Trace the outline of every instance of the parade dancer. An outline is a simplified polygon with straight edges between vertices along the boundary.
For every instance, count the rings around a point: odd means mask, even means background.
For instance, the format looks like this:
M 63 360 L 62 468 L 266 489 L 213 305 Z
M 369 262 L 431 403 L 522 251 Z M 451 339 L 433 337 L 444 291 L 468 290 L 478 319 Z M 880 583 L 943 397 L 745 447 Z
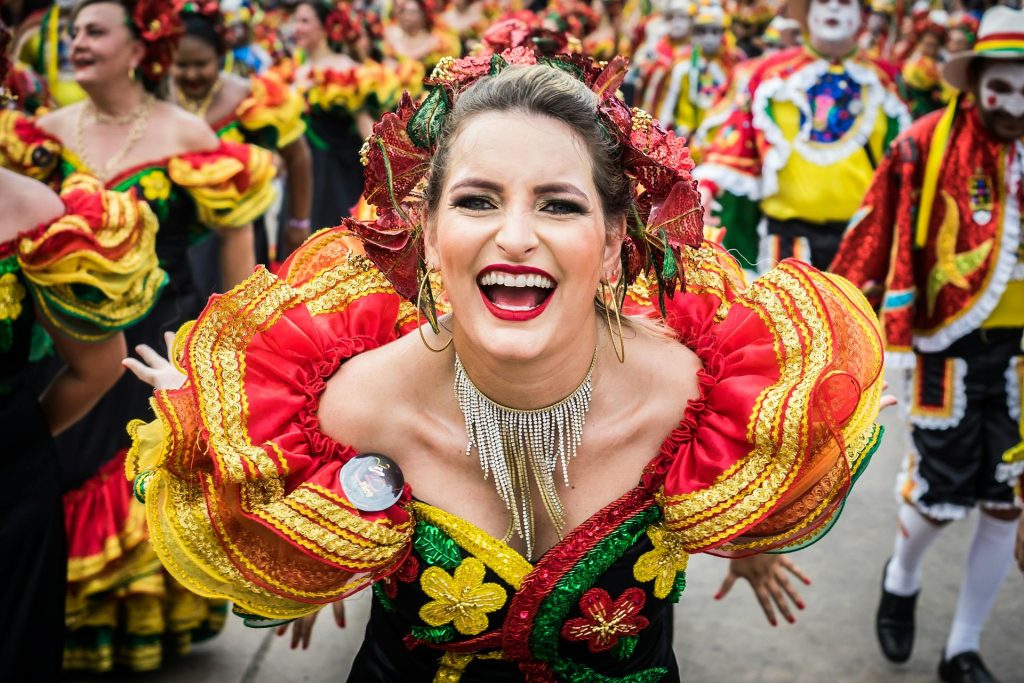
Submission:
M 975 50 L 954 55 L 942 69 L 945 79 L 964 93 L 942 111 L 927 115 L 896 141 L 880 168 L 831 268 L 868 292 L 880 308 L 890 366 L 913 367 L 909 406 L 912 445 L 897 487 L 902 500 L 894 553 L 886 565 L 876 629 L 884 655 L 893 662 L 907 661 L 914 643 L 915 605 L 920 591 L 922 557 L 947 522 L 964 519 L 975 506 L 981 508 L 955 613 L 939 668 L 940 679 L 949 683 L 990 683 L 995 680 L 978 655 L 982 629 L 1013 558 L 1014 533 L 1020 508 L 1012 490 L 1024 464 L 1006 462 L 1003 454 L 1020 452 L 1022 333 L 1024 326 L 1024 264 L 1021 257 L 1021 215 L 1024 119 L 1024 13 L 997 6 L 984 16 Z
M 811 0 L 810 4 L 791 6 L 794 16 L 807 26 L 809 45 L 780 52 L 764 60 L 750 78 L 745 96 L 734 98 L 734 109 L 708 146 L 703 163 L 696 170 L 709 213 L 717 200 L 717 218 L 726 229 L 724 246 L 735 251 L 748 270 L 762 270 L 787 257 L 796 257 L 825 269 L 832 260 L 847 223 L 860 204 L 875 169 L 891 141 L 911 120 L 886 68 L 857 49 L 856 39 L 861 23 L 861 8 L 850 0 Z

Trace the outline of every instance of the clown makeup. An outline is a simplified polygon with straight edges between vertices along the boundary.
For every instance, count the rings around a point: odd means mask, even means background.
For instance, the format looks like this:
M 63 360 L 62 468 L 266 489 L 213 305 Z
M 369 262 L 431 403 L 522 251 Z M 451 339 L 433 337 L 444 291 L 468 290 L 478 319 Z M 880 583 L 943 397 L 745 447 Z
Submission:
M 861 25 L 861 10 L 858 0 L 812 0 L 807 15 L 808 30 L 812 44 L 816 50 L 832 57 L 840 57 L 852 50 L 856 37 Z
M 1024 61 L 992 61 L 983 65 L 980 71 L 977 96 L 983 122 L 988 130 L 1001 140 L 1010 141 L 1024 136 Z
M 701 54 L 710 57 L 717 55 L 721 51 L 722 40 L 724 33 L 722 26 L 712 25 L 699 25 L 694 27 L 693 42 L 700 50 Z
M 667 34 L 670 39 L 677 41 L 685 39 L 688 35 L 690 31 L 692 22 L 688 3 L 675 1 L 670 3 L 664 14 L 664 19 L 667 26 Z

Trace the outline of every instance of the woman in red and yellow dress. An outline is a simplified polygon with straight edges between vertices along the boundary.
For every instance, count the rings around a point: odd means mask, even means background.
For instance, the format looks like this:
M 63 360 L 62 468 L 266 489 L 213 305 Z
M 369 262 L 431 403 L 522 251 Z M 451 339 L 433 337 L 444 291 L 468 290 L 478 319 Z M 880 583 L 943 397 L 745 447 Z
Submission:
M 63 618 L 67 560 L 59 465 L 53 438 L 83 416 L 120 377 L 126 346 L 123 329 L 147 314 L 166 280 L 158 266 L 154 246 L 157 223 L 147 206 L 128 195 L 105 191 L 96 180 L 79 174 L 68 179 L 60 195 L 39 182 L 0 167 L 0 189 L 4 210 L 0 223 L 0 429 L 4 433 L 5 473 L 0 489 L 0 542 L 9 552 L 0 567 L 0 604 L 9 632 L 0 644 L 0 680 L 59 680 L 64 634 Z M 41 393 L 32 387 L 30 370 L 37 324 L 49 332 L 54 347 L 66 366 Z M 5 56 L 10 34 L 0 21 L 0 101 L 8 95 L 3 87 L 9 64 Z
M 224 20 L 215 3 L 189 3 L 182 14 L 184 33 L 176 49 L 171 69 L 171 100 L 206 121 L 222 140 L 254 144 L 280 155 L 286 176 L 287 188 L 286 200 L 287 220 L 283 231 L 282 258 L 293 251 L 309 235 L 312 194 L 312 164 L 309 146 L 305 138 L 304 101 L 274 72 L 245 78 L 223 71 L 227 49 L 224 37 Z M 276 240 L 268 240 L 265 223 L 262 218 L 256 221 L 256 259 L 260 264 L 277 261 Z
M 146 0 L 132 3 L 109 0 L 86 0 L 76 6 L 72 22 L 71 58 L 77 80 L 89 96 L 84 102 L 54 111 L 33 122 L 13 112 L 0 113 L 0 164 L 56 184 L 78 171 L 98 178 L 108 189 L 132 192 L 149 205 L 160 224 L 155 250 L 170 280 L 150 314 L 125 332 L 130 345 L 161 345 L 163 332 L 172 330 L 201 310 L 205 296 L 199 292 L 186 254 L 191 240 L 210 229 L 217 230 L 222 240 L 221 267 L 224 286 L 231 286 L 250 274 L 254 265 L 251 222 L 272 203 L 272 155 L 257 147 L 221 142 L 205 122 L 170 104 L 159 101 L 148 93 L 167 73 L 179 22 L 162 1 Z M 69 546 L 66 668 L 108 671 L 116 662 L 137 670 L 159 667 L 164 643 L 173 642 L 176 650 L 186 651 L 191 640 L 217 628 L 222 615 L 166 577 L 148 544 L 144 518 L 118 474 L 128 442 L 122 422 L 148 413 L 148 391 L 131 376 L 125 376 L 81 421 L 57 439 L 66 491 L 64 502 Z
M 851 484 L 878 445 L 882 360 L 879 328 L 865 299 L 846 281 L 790 260 L 747 287 L 736 260 L 702 238 L 702 215 L 685 143 L 615 96 L 627 69 L 620 58 L 603 70 L 576 56 L 539 61 L 528 48 L 441 64 L 421 105 L 408 100 L 377 124 L 367 146 L 365 197 L 379 212 L 372 224 L 352 220 L 312 238 L 274 276 L 261 269 L 232 293 L 214 298 L 195 322 L 179 331 L 171 361 L 131 362 L 132 369 L 155 385 L 156 422 L 135 424 L 128 471 L 146 505 L 156 549 L 168 570 L 199 594 L 232 598 L 252 622 L 299 618 L 372 584 L 373 605 L 363 647 L 353 662 L 352 681 L 677 681 L 671 638 L 671 606 L 683 593 L 688 554 L 706 551 L 734 558 L 731 575 L 750 577 L 771 619 L 799 599 L 786 578 L 791 562 L 764 552 L 796 550 L 830 530 Z M 345 246 L 352 235 L 361 238 L 365 257 Z

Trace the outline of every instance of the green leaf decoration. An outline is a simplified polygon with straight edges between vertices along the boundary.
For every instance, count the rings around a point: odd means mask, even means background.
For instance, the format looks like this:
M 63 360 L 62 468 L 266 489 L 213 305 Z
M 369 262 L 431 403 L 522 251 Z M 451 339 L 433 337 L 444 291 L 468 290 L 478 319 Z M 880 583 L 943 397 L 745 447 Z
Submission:
M 619 661 L 625 661 L 631 658 L 636 648 L 639 638 L 636 636 L 626 636 L 621 638 L 611 650 L 611 655 Z
M 678 572 L 676 576 L 674 585 L 667 598 L 671 603 L 678 603 L 686 587 L 686 574 L 684 570 L 683 572 Z
M 493 76 L 504 70 L 508 65 L 506 61 L 498 54 L 494 54 L 491 58 L 489 75 Z
M 414 144 L 418 147 L 426 149 L 433 147 L 439 136 L 451 107 L 447 94 L 443 87 L 433 87 L 428 95 L 407 125 L 406 131 Z
M 454 569 L 462 562 L 462 553 L 455 541 L 437 527 L 430 523 L 421 521 L 417 524 L 414 541 L 414 547 L 419 555 L 430 565 L 437 566 L 450 570 Z
M 413 637 L 426 642 L 434 644 L 446 643 L 451 641 L 456 637 L 456 632 L 452 624 L 447 624 L 439 627 L 423 626 L 412 626 L 411 633 Z
M 396 607 L 393 601 L 386 593 L 380 583 L 376 583 L 371 587 L 375 596 L 380 602 L 383 608 L 388 612 L 396 612 Z
M 673 252 L 669 245 L 667 232 L 663 229 L 658 231 L 662 241 L 664 253 L 664 259 L 662 271 L 662 278 L 666 280 L 670 280 L 678 274 L 678 267 Z
M 555 58 L 542 58 L 538 62 L 548 66 L 562 70 L 572 75 L 579 80 L 584 80 L 585 76 L 583 70 L 577 66 L 566 61 Z

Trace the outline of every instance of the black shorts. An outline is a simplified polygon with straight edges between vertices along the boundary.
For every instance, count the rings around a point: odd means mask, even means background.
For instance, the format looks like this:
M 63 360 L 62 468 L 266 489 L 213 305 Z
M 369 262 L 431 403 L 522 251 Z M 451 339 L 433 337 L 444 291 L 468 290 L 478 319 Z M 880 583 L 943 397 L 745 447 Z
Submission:
M 1024 463 L 1010 464 L 1003 461 L 1005 451 L 1020 443 L 1021 381 L 1024 365 L 1021 347 L 1022 329 L 981 329 L 963 337 L 941 353 L 917 353 L 917 365 L 908 389 L 912 447 L 908 454 L 898 484 L 899 495 L 929 516 L 938 519 L 961 519 L 974 505 L 995 509 L 1016 507 L 1014 486 L 1024 467 Z
M 779 220 L 768 218 L 766 222 L 766 233 L 761 240 L 761 247 L 758 257 L 758 263 L 768 268 L 773 267 L 786 258 L 795 258 L 810 264 L 817 269 L 824 271 L 828 269 L 838 250 L 847 226 L 847 222 L 837 222 L 815 223 L 799 219 Z

